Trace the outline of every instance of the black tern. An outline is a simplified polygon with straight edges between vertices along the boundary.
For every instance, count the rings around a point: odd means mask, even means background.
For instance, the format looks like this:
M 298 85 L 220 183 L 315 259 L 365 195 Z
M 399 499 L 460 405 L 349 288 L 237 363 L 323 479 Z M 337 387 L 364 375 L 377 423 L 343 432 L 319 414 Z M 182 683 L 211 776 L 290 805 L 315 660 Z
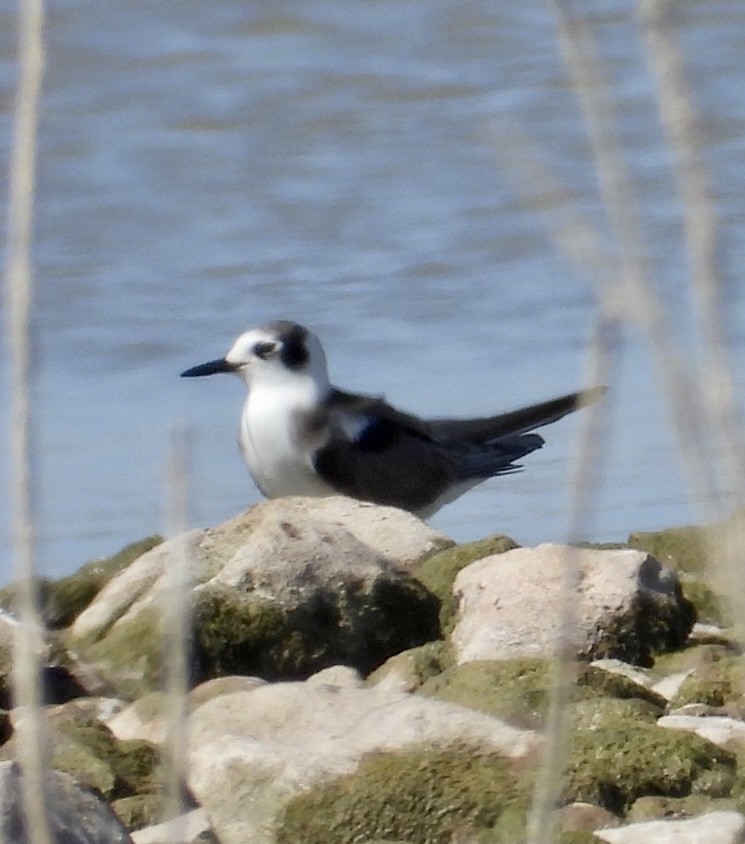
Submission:
M 255 328 L 240 335 L 224 357 L 185 370 L 181 377 L 197 377 L 226 372 L 238 375 L 249 389 L 240 420 L 239 447 L 253 479 L 265 497 L 274 498 L 287 495 L 324 496 L 341 494 L 365 501 L 402 508 L 426 518 L 473 487 L 491 477 L 521 470 L 515 462 L 545 444 L 542 437 L 530 431 L 555 421 L 601 397 L 606 388 L 592 388 L 491 417 L 468 419 L 422 419 L 394 408 L 381 398 L 349 393 L 336 388 L 330 383 L 325 353 L 318 337 L 300 324 L 282 320 Z

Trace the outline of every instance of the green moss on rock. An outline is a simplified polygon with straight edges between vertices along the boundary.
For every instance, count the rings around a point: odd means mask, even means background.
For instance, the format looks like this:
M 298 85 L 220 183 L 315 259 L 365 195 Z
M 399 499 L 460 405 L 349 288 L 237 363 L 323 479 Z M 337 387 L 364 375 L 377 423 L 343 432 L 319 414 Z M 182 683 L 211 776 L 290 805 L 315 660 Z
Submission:
M 648 701 L 637 698 L 607 698 L 603 697 L 576 701 L 572 706 L 572 717 L 574 728 L 578 730 L 593 730 L 623 727 L 630 728 L 637 723 L 642 722 L 653 724 L 664 714 L 664 707 L 656 706 Z
M 401 685 L 410 691 L 416 690 L 429 680 L 439 675 L 452 664 L 452 656 L 448 643 L 441 641 L 430 642 L 416 648 L 410 648 L 390 658 L 367 678 L 367 684 L 372 687 L 384 680 L 387 676 L 394 674 L 399 678 Z
M 91 602 L 109 580 L 143 554 L 163 541 L 162 537 L 155 535 L 139 540 L 126 546 L 114 555 L 87 563 L 72 575 L 55 580 L 40 578 L 37 582 L 39 604 L 43 621 L 47 629 L 59 629 L 69 626 L 75 619 Z M 6 610 L 12 610 L 15 602 L 15 590 L 13 585 L 0 589 L 0 607 Z
M 75 719 L 67 722 L 60 722 L 58 726 L 59 733 L 85 748 L 94 756 L 106 764 L 112 773 L 113 778 L 110 790 L 104 792 L 108 798 L 116 798 L 145 793 L 153 793 L 161 790 L 160 755 L 158 748 L 148 742 L 136 740 L 119 741 L 104 724 L 94 719 Z M 59 767 L 84 782 L 90 782 L 77 772 L 67 767 Z
M 352 665 L 366 675 L 394 654 L 438 637 L 437 600 L 416 579 L 396 576 L 376 580 L 370 589 L 360 581 L 358 588 L 348 583 L 342 591 L 322 593 L 290 610 L 253 592 L 243 593 L 214 583 L 197 591 L 194 612 L 194 641 L 197 660 L 197 682 L 228 674 L 251 674 L 270 680 L 303 679 L 324 668 L 338 664 Z
M 502 662 L 490 661 L 476 661 L 453 667 L 425 682 L 420 689 L 420 693 L 446 701 L 463 705 L 510 722 L 517 726 L 534 729 L 543 725 L 548 705 L 550 677 L 550 666 L 547 661 L 532 659 L 521 659 Z
M 604 696 L 623 699 L 636 698 L 646 701 L 654 706 L 663 709 L 666 705 L 667 701 L 660 695 L 650 689 L 644 687 L 630 678 L 622 674 L 607 671 L 596 666 L 588 665 L 580 665 L 576 683 L 575 699 L 582 699 Z
M 630 547 L 645 551 L 654 557 L 662 564 L 677 571 L 685 571 L 690 573 L 705 574 L 709 564 L 709 546 L 705 528 L 694 526 L 684 526 L 653 532 L 636 532 L 629 535 L 628 542 Z
M 162 822 L 165 803 L 164 796 L 157 794 L 143 794 L 120 798 L 112 801 L 111 808 L 129 831 L 133 831 Z
M 707 643 L 686 647 L 678 651 L 667 654 L 660 655 L 656 658 L 652 673 L 654 677 L 661 679 L 672 674 L 704 668 L 736 655 L 731 646 L 723 644 L 711 644 Z
M 163 636 L 163 615 L 155 605 L 143 607 L 134 617 L 123 617 L 116 622 L 102 639 L 92 642 L 77 640 L 75 646 L 81 653 L 103 676 L 116 695 L 128 700 L 132 700 L 160 686 L 162 675 Z
M 502 662 L 492 661 L 475 661 L 459 666 L 453 666 L 423 683 L 418 693 L 466 706 L 501 719 L 521 728 L 538 729 L 544 726 L 552 680 L 552 669 L 549 661 L 534 659 L 519 659 Z M 629 710 L 635 709 L 638 715 L 645 713 L 645 720 L 661 716 L 667 701 L 659 695 L 624 676 L 583 664 L 575 664 L 569 669 L 577 672 L 577 681 L 572 690 L 572 700 L 577 701 L 630 700 Z M 620 712 L 624 707 L 619 705 L 616 710 Z M 584 711 L 589 712 L 592 707 L 586 707 Z
M 711 660 L 697 666 L 682 684 L 675 697 L 670 703 L 672 709 L 691 703 L 700 703 L 716 707 L 726 707 L 730 713 L 739 717 L 745 717 L 745 657 L 726 653 L 725 649 L 706 646 Z
M 524 834 L 525 817 L 530 798 L 530 777 L 514 763 L 494 754 L 485 754 L 465 745 L 444 749 L 422 750 L 399 754 L 377 754 L 365 758 L 355 773 L 346 778 L 323 785 L 296 797 L 287 805 L 276 835 L 277 844 L 351 844 L 372 839 L 448 844 L 461 835 L 478 842 L 485 832 L 491 842 L 518 841 Z
M 696 793 L 717 797 L 729 796 L 735 782 L 736 758 L 733 754 L 693 734 L 638 722 L 633 729 L 628 723 L 622 728 L 573 732 L 564 797 L 568 801 L 583 801 L 599 805 L 616 814 L 623 815 L 637 798 L 647 795 L 681 797 Z
M 459 571 L 475 561 L 494 554 L 498 554 L 519 547 L 512 539 L 503 535 L 497 534 L 486 538 L 456 546 L 437 553 L 426 559 L 413 570 L 414 576 L 422 583 L 440 600 L 440 626 L 444 636 L 448 636 L 454 626 L 457 603 L 452 593 L 452 584 Z
M 313 673 L 317 664 L 319 668 L 328 665 L 323 641 L 309 641 L 290 625 L 284 612 L 277 603 L 250 595 L 241 594 L 227 588 L 217 586 L 203 589 L 197 593 L 194 614 L 194 641 L 197 664 L 197 683 L 215 677 L 236 674 L 249 674 L 271 679 Z
M 690 574 L 682 571 L 679 576 L 684 597 L 692 603 L 696 610 L 698 621 L 709 624 L 715 624 L 725 628 L 733 625 L 733 618 L 731 610 L 727 603 L 715 589 L 709 581 L 699 576 Z
M 713 798 L 699 794 L 692 794 L 686 797 L 676 798 L 657 796 L 650 796 L 642 797 L 635 801 L 629 810 L 627 818 L 631 822 L 641 822 L 663 818 L 675 819 L 696 817 L 711 811 L 735 811 L 739 808 L 736 800 L 732 798 Z

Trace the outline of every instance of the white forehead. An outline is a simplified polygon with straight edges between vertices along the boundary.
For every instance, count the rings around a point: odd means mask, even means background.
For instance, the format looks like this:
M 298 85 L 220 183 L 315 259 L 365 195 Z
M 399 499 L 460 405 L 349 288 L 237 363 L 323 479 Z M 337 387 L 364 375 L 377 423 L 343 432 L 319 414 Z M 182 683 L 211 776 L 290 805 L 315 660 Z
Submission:
M 238 336 L 225 359 L 234 364 L 254 364 L 259 361 L 255 350 L 258 343 L 280 343 L 282 347 L 279 356 L 267 358 L 265 362 L 267 366 L 262 368 L 280 368 L 295 374 L 306 373 L 317 379 L 326 378 L 326 357 L 320 342 L 314 334 L 298 324 L 287 321 L 280 321 L 251 329 Z
M 257 343 L 264 342 L 274 342 L 278 339 L 276 333 L 262 327 L 258 327 L 245 332 L 236 339 L 224 358 L 230 362 L 235 363 L 245 361 L 254 356 L 254 349 Z

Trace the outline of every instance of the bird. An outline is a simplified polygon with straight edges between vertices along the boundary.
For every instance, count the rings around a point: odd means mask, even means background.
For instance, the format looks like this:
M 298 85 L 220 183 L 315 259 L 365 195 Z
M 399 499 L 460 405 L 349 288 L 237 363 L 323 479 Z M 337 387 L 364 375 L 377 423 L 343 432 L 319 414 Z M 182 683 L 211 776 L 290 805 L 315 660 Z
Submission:
M 543 446 L 545 440 L 532 430 L 551 423 L 600 398 L 606 388 L 594 387 L 494 416 L 464 419 L 423 419 L 393 407 L 381 397 L 354 394 L 331 385 L 325 352 L 318 337 L 304 326 L 290 320 L 277 320 L 241 333 L 224 357 L 189 368 L 180 374 L 187 379 L 228 372 L 242 379 L 249 391 L 241 413 L 238 441 L 241 454 L 258 489 L 266 497 L 343 495 L 368 502 L 401 508 L 424 519 L 490 477 L 516 472 L 524 468 L 515 462 Z

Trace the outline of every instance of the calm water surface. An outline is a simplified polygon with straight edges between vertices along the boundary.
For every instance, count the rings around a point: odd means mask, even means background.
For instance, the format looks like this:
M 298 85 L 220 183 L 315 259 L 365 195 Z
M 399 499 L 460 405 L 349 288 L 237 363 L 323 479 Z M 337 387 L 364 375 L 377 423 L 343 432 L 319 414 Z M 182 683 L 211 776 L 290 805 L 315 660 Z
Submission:
M 177 374 L 188 366 L 222 355 L 240 330 L 279 316 L 306 322 L 324 339 L 336 384 L 380 394 L 416 413 L 478 416 L 557 395 L 582 385 L 586 343 L 596 311 L 593 289 L 577 268 L 557 254 L 543 218 L 523 203 L 521 185 L 536 189 L 537 172 L 516 172 L 504 130 L 518 131 L 538 145 L 544 165 L 569 184 L 586 212 L 600 220 L 595 177 L 580 117 L 558 55 L 552 18 L 546 2 L 391 0 L 352 4 L 318 0 L 240 3 L 57 0 L 49 5 L 47 71 L 41 123 L 36 248 L 36 418 L 40 569 L 57 576 L 145 534 L 163 530 L 164 460 L 171 427 L 186 422 L 195 434 L 192 523 L 214 525 L 259 499 L 234 446 L 243 388 L 234 378 L 182 382 Z M 612 429 L 588 535 L 602 540 L 694 519 L 663 397 L 642 338 L 632 330 L 622 335 L 610 402 Z M 722 251 L 732 356 L 741 362 L 745 351 L 742 237 L 745 141 L 745 9 L 740 0 L 689 0 L 678 3 L 693 90 L 706 119 L 706 150 L 722 222 Z M 682 348 L 691 349 L 692 330 L 678 208 L 635 21 L 628 3 L 611 0 L 591 5 L 618 103 L 623 137 L 641 201 L 650 262 Z M 566 477 L 579 426 L 570 418 L 547 430 L 547 447 L 528 458 L 525 473 L 489 482 L 434 517 L 433 524 L 460 540 L 502 530 L 523 543 L 563 539 L 568 528 Z M 7 163 L 14 84 L 14 5 L 0 4 L 0 90 L 3 166 Z M 4 581 L 10 576 L 7 507 L 1 508 L 0 553 Z M 3 422 L 0 468 L 7 475 L 7 425 Z M 0 369 L 4 420 L 8 372 Z

